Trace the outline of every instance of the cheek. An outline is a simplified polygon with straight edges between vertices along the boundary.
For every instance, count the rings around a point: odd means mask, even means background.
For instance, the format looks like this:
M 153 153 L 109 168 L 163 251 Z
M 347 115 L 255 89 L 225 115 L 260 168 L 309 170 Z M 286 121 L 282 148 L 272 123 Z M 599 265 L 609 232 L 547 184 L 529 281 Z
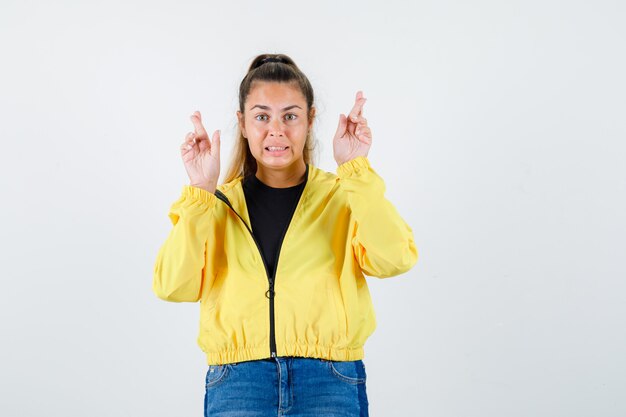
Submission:
M 307 130 L 308 130 L 306 125 L 296 125 L 298 126 L 293 126 L 288 129 L 289 133 L 292 138 L 296 138 L 299 143 L 300 141 L 304 142 L 306 139 L 307 134 Z
M 251 135 L 258 136 L 262 129 L 262 125 L 260 126 L 254 121 L 249 121 L 247 123 L 246 122 L 247 130 Z

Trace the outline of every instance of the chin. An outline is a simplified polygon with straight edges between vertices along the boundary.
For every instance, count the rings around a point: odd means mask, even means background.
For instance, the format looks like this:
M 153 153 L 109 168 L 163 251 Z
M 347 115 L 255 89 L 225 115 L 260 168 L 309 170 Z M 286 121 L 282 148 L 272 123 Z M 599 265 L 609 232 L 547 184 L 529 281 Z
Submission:
M 293 155 L 278 157 L 264 155 L 259 161 L 257 158 L 257 163 L 261 163 L 265 168 L 274 169 L 283 169 L 288 168 L 292 166 L 297 165 L 302 158 L 302 154 L 298 157 Z
M 265 168 L 276 169 L 280 169 L 287 168 L 297 163 L 297 160 L 277 160 L 277 158 L 271 158 L 273 159 L 266 158 L 261 161 L 261 166 L 262 164 Z

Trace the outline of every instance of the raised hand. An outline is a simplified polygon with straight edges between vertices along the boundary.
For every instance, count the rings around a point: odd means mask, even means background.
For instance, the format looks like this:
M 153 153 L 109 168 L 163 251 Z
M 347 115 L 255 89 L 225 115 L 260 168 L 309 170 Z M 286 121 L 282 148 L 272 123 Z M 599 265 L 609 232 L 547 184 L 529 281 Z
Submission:
M 200 111 L 196 111 L 190 117 L 194 127 L 195 132 L 190 132 L 186 135 L 185 140 L 181 146 L 181 155 L 185 168 L 190 180 L 190 185 L 204 189 L 210 192 L 214 193 L 218 182 L 220 171 L 220 131 L 216 129 L 210 142 L 207 132 L 202 124 Z
M 363 106 L 367 99 L 363 97 L 362 91 L 358 91 L 356 95 L 355 103 L 347 118 L 341 113 L 338 127 L 333 140 L 333 145 L 334 157 L 338 165 L 360 156 L 367 156 L 372 142 L 371 130 L 367 125 L 367 120 L 362 116 Z

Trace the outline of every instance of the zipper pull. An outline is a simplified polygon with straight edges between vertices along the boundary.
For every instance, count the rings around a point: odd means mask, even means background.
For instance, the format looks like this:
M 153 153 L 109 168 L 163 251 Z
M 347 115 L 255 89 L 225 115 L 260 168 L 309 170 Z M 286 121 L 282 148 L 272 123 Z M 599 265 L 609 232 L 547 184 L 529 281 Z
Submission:
M 265 296 L 269 299 L 274 298 L 275 294 L 273 287 L 273 285 L 266 291 Z

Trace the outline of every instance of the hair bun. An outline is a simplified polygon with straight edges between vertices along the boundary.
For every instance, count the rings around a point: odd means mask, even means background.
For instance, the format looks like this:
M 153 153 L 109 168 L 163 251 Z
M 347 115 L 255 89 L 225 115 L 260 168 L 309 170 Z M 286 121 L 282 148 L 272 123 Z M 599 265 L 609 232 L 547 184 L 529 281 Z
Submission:
M 268 57 L 263 59 L 262 59 L 259 66 L 269 62 L 274 62 L 285 63 L 285 62 L 282 58 L 274 57 Z
M 267 63 L 278 63 L 283 64 L 286 66 L 292 67 L 299 70 L 297 66 L 289 56 L 282 54 L 261 54 L 254 58 L 248 70 L 250 72 L 262 66 Z M 270 68 L 282 67 L 284 66 L 270 66 Z

